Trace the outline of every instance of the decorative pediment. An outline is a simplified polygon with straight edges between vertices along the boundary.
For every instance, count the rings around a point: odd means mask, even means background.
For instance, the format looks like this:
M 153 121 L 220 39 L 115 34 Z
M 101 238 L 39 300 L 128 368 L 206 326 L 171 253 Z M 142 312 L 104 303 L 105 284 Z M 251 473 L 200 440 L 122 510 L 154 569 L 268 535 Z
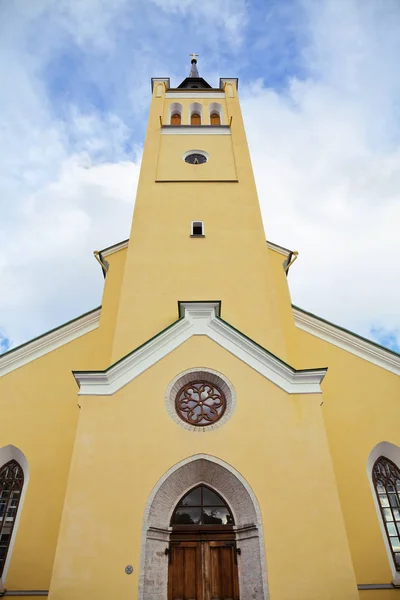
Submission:
M 320 384 L 326 373 L 326 369 L 296 370 L 250 339 L 220 318 L 220 302 L 179 302 L 179 319 L 163 331 L 104 371 L 74 371 L 75 378 L 80 388 L 79 395 L 112 395 L 124 386 L 193 336 L 198 335 L 206 336 L 288 393 L 302 394 L 321 393 Z

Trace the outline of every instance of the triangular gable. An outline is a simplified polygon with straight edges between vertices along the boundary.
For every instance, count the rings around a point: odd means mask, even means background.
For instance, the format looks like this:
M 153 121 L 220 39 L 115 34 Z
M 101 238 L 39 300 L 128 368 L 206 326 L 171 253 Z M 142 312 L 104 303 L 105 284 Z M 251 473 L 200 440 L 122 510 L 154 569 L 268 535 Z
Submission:
M 180 319 L 135 350 L 104 371 L 74 371 L 73 373 L 80 388 L 79 395 L 112 395 L 194 335 L 205 335 L 282 389 L 288 393 L 295 394 L 321 393 L 320 384 L 326 373 L 326 369 L 296 370 L 244 335 L 219 317 L 220 302 L 179 302 Z

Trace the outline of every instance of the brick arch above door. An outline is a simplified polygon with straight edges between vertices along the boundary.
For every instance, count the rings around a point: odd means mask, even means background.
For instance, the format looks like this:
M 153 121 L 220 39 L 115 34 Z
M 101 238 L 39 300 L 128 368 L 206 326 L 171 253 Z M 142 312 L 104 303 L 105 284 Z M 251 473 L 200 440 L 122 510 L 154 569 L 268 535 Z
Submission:
M 145 511 L 143 525 L 141 561 L 141 568 L 139 582 L 139 600 L 166 600 L 167 594 L 168 562 L 164 552 L 169 544 L 171 515 L 177 503 L 184 494 L 196 485 L 202 483 L 216 490 L 229 505 L 235 518 L 235 531 L 237 543 L 241 548 L 239 566 L 240 600 L 250 597 L 260 600 L 268 596 L 267 577 L 260 508 L 254 493 L 245 479 L 229 464 L 215 457 L 199 454 L 188 458 L 175 465 L 165 473 L 155 485 L 149 497 Z

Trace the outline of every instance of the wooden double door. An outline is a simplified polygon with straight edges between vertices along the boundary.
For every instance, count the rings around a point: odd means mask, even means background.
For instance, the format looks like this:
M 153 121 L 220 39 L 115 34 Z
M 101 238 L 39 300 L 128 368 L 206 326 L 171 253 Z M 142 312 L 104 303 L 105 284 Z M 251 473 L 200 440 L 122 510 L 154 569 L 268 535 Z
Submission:
M 239 594 L 237 560 L 236 546 L 233 537 L 229 539 L 200 539 L 204 537 L 208 538 L 211 536 L 190 536 L 190 539 L 171 539 L 169 553 L 168 600 L 239 600 Z

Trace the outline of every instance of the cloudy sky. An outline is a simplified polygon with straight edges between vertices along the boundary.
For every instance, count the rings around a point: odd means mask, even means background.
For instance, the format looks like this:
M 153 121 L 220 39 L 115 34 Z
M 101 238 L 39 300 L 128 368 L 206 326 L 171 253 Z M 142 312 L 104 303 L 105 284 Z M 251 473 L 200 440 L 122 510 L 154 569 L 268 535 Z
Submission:
M 241 101 L 268 239 L 300 253 L 289 275 L 293 303 L 395 350 L 400 351 L 399 227 L 400 223 L 400 4 L 398 0 L 14 0 L 0 3 L 0 348 L 4 351 L 101 304 L 102 274 L 92 252 L 128 238 L 150 98 L 150 77 L 168 75 L 175 86 L 189 73 L 189 52 L 198 52 L 200 74 L 214 86 L 220 77 L 239 76 Z

